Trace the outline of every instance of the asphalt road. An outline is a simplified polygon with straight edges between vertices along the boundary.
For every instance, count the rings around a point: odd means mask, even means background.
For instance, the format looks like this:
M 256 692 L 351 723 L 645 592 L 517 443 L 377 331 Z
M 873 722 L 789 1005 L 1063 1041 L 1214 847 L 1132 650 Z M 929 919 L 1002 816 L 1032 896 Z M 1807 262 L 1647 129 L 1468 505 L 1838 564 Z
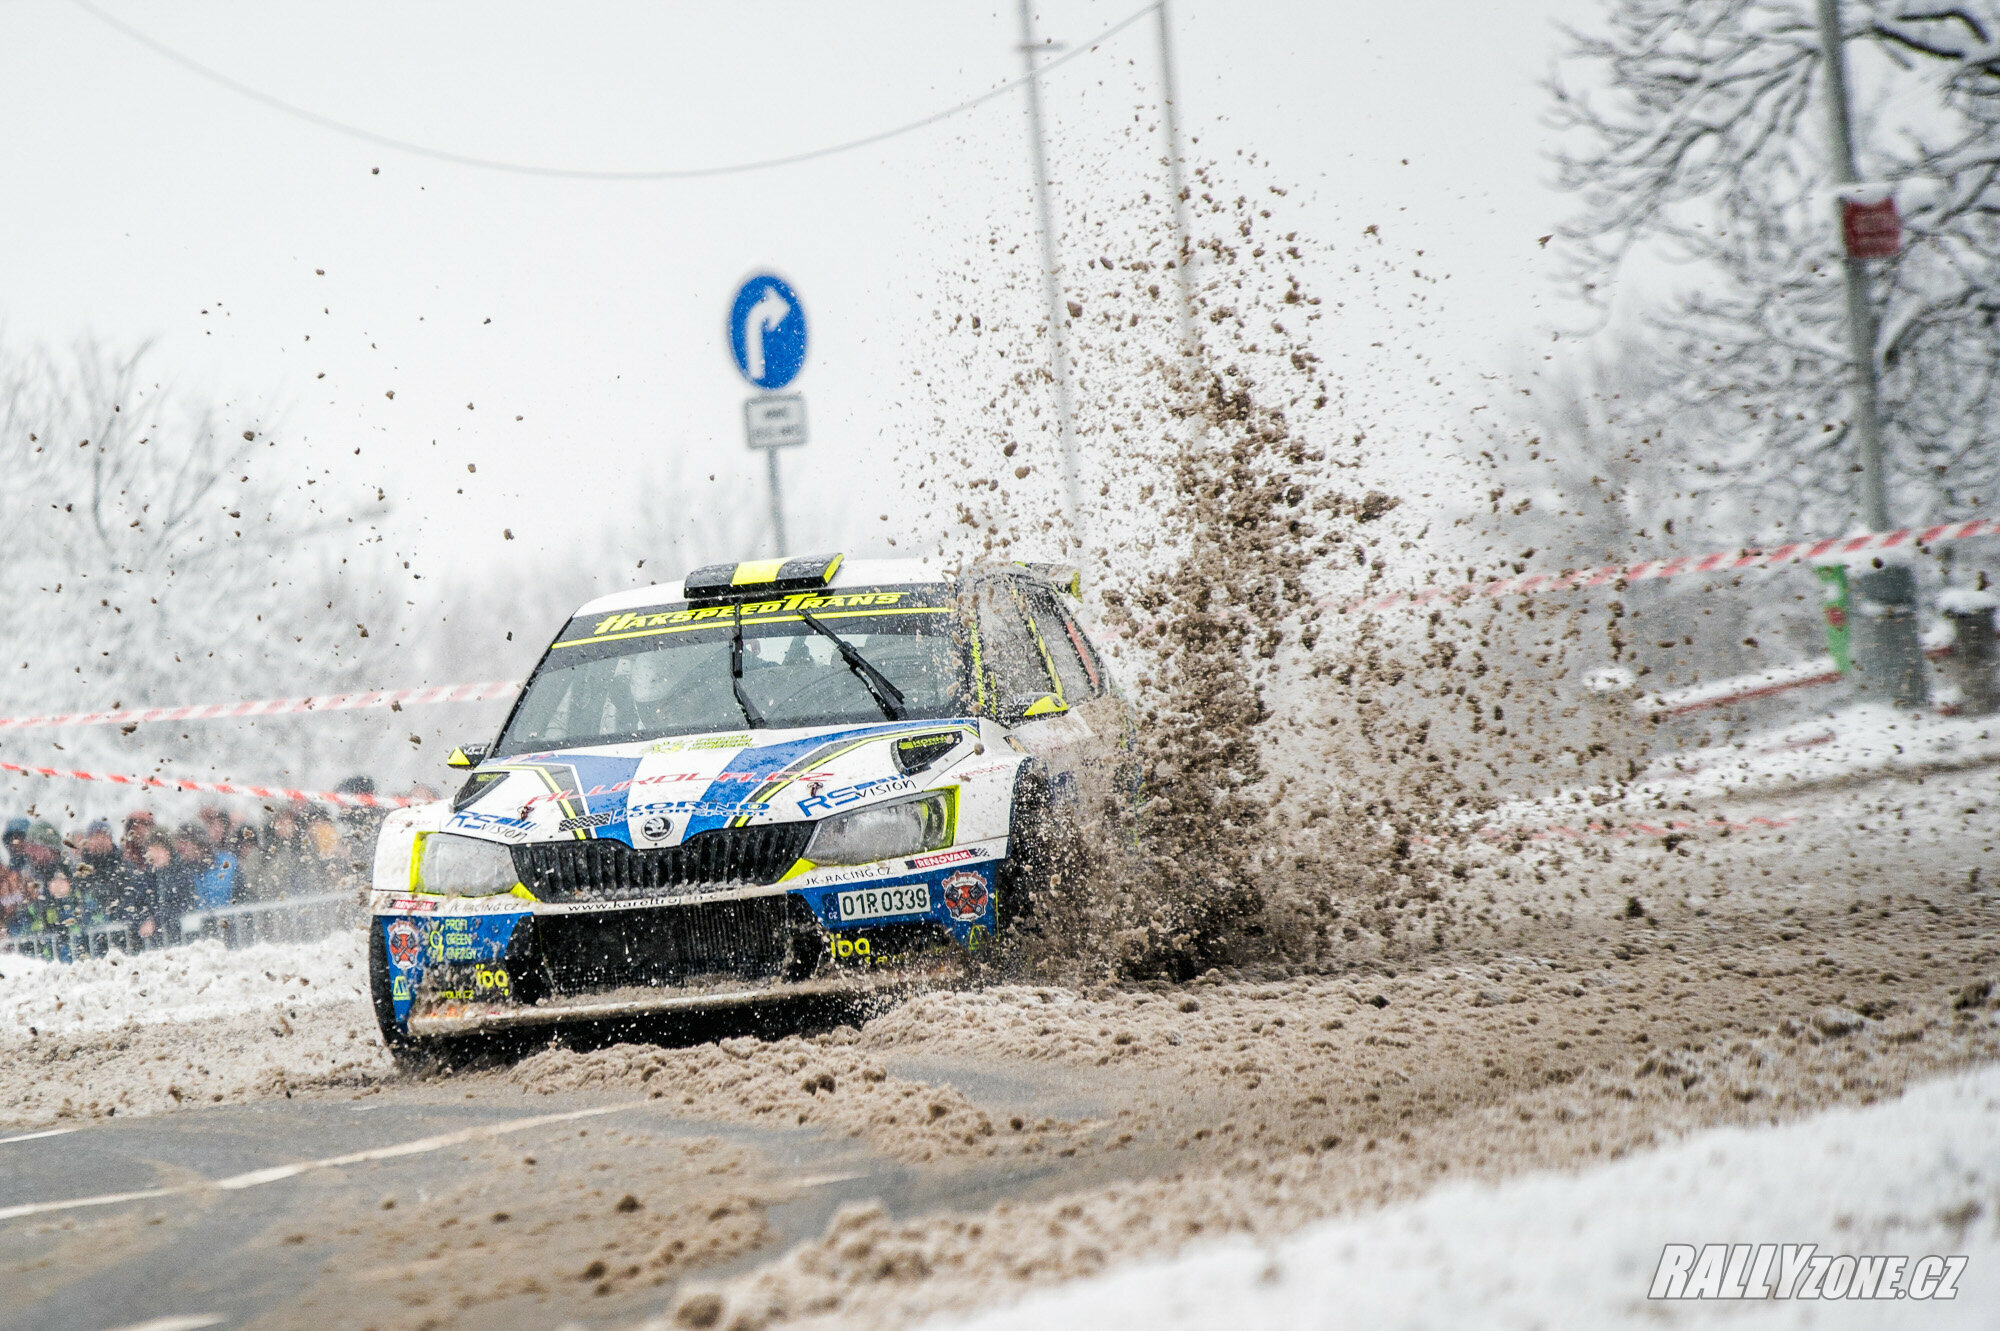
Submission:
M 1594 835 L 1476 866 L 1444 947 L 1298 981 L 1220 982 L 1164 990 L 930 999 L 935 1032 L 905 1026 L 873 1046 L 893 1085 L 949 1086 L 1000 1129 L 1056 1119 L 1073 1125 L 1045 1151 L 920 1155 L 921 1134 L 788 1120 L 820 1099 L 783 1071 L 768 1092 L 780 1113 L 729 1108 L 712 1087 L 700 1103 L 659 1082 L 546 1093 L 498 1066 L 429 1077 L 395 1076 L 44 1131 L 0 1131 L 0 1330 L 101 1331 L 131 1327 L 525 1327 L 626 1325 L 669 1308 L 683 1282 L 767 1269 L 849 1203 L 879 1202 L 896 1219 L 983 1212 L 993 1243 L 1005 1225 L 1045 1238 L 1065 1200 L 1136 1178 L 1216 1197 L 1248 1156 L 1305 1172 L 1241 1203 L 1230 1225 L 1278 1224 L 1405 1190 L 1449 1171 L 1484 1176 L 1643 1144 L 1659 1131 L 1894 1092 L 1901 1079 L 1990 1054 L 1995 1018 L 1953 1002 L 1957 987 L 1995 972 L 1995 899 L 1975 874 L 2000 839 L 2000 774 L 1988 771 L 1653 815 L 1768 817 L 1769 826 L 1700 829 L 1675 843 Z M 1698 1051 L 1709 1071 L 1689 1092 L 1643 1073 L 1665 1047 Z M 1828 1002 L 1869 1012 L 1866 1031 L 1828 1043 L 1800 1025 Z M 1090 1270 L 1109 1224 L 1050 1257 L 1046 1270 Z M 868 1325 L 896 1321 L 849 1294 L 831 1306 Z M 1745 1037 L 1761 1051 L 1739 1068 L 1727 1061 Z M 885 1275 L 906 1294 L 927 1275 Z M 1150 1216 L 1119 1214 L 1120 1234 Z
M 843 1201 L 880 1201 L 896 1216 L 1038 1196 L 1147 1169 L 1144 1157 L 1128 1155 L 1111 1167 L 1068 1159 L 917 1168 L 814 1129 L 762 1130 L 673 1115 L 660 1100 L 615 1093 L 523 1097 L 518 1087 L 443 1077 L 342 1100 L 296 1098 L 0 1136 L 0 1271 L 8 1272 L 0 1319 L 4 1331 L 98 1331 L 137 1326 L 370 1326 L 373 1311 L 399 1326 L 428 1296 L 462 1305 L 470 1292 L 486 1326 L 620 1325 L 657 1310 L 673 1277 L 624 1282 L 580 1303 L 547 1286 L 564 1279 L 589 1292 L 591 1264 L 622 1247 L 658 1249 L 661 1232 L 709 1231 L 711 1208 L 680 1218 L 673 1205 L 717 1194 L 715 1169 L 725 1167 L 728 1199 L 760 1219 L 739 1253 L 716 1252 L 700 1266 L 713 1279 L 820 1230 Z M 1101 1106 L 1068 1079 L 1039 1083 L 960 1062 L 930 1058 L 894 1061 L 896 1074 L 952 1083 L 997 1111 L 1080 1114 Z M 451 1256 L 408 1259 L 439 1222 L 440 1202 L 461 1233 L 484 1231 Z M 524 1261 L 541 1289 L 495 1290 Z M 626 1216 L 654 1227 L 623 1246 L 615 1238 Z M 627 1212 L 619 1204 L 642 1193 L 645 1200 Z

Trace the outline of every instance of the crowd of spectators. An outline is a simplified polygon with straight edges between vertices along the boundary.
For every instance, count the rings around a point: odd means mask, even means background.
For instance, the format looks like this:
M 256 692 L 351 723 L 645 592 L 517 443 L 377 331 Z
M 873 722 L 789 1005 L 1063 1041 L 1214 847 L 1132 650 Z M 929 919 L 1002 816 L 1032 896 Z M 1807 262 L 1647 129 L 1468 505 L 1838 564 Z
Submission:
M 194 820 L 170 828 L 146 808 L 127 814 L 119 831 L 100 818 L 68 836 L 43 818 L 15 817 L 0 832 L 5 858 L 0 864 L 0 938 L 37 940 L 42 950 L 66 961 L 85 936 L 113 925 L 120 945 L 129 948 L 170 946 L 181 941 L 182 919 L 191 912 L 300 898 L 361 887 L 380 816 L 358 809 L 331 810 L 306 803 L 273 806 L 256 821 L 216 806 L 203 807 Z

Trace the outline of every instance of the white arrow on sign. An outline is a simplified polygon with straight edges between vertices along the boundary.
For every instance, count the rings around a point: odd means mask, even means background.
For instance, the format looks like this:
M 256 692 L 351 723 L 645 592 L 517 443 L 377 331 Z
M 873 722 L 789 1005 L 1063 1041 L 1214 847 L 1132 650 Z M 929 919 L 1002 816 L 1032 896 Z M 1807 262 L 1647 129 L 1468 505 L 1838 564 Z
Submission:
M 745 324 L 745 353 L 748 377 L 754 381 L 763 379 L 765 372 L 764 335 L 779 327 L 791 311 L 791 306 L 774 290 L 767 290 L 747 313 Z

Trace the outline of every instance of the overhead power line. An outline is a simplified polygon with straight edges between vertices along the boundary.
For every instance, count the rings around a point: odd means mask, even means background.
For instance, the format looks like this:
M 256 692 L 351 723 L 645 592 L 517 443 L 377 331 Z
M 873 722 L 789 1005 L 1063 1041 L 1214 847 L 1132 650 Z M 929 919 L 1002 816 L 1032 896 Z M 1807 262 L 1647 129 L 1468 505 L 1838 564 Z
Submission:
M 1149 3 L 1081 45 L 1045 63 L 1034 73 L 1022 75 L 966 100 L 906 124 L 855 139 L 800 152 L 752 161 L 704 167 L 627 170 L 598 170 L 521 163 L 457 153 L 399 139 L 336 120 L 282 100 L 202 64 L 84 0 L 70 0 L 76 7 L 143 47 L 207 81 L 308 124 L 370 144 L 454 165 L 550 178 L 613 181 L 688 180 L 745 173 L 794 165 L 859 149 L 930 126 L 1002 96 L 1044 74 L 1090 52 L 1159 7 L 1160 0 Z

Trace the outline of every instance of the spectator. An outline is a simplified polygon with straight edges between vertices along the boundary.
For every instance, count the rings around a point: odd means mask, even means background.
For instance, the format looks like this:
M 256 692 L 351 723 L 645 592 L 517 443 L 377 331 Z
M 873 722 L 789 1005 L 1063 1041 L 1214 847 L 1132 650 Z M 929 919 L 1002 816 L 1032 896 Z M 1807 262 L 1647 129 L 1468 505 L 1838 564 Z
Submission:
M 146 845 L 156 826 L 154 816 L 147 810 L 137 810 L 125 818 L 122 848 L 127 865 L 136 871 L 144 867 Z
M 325 890 L 326 879 L 321 858 L 309 835 L 308 829 L 297 806 L 286 804 L 273 809 L 260 842 L 260 856 L 256 889 L 259 899 L 274 900 L 314 894 Z
M 25 849 L 31 824 L 29 818 L 17 817 L 8 821 L 0 835 L 0 845 L 4 845 L 7 856 L 7 867 L 19 874 L 25 861 Z
M 18 874 L 9 866 L 0 866 L 0 931 L 9 934 L 26 931 L 26 914 L 32 899 L 33 884 Z
M 193 872 L 192 895 L 194 909 L 211 910 L 231 905 L 234 900 L 240 873 L 240 862 L 234 850 L 211 841 L 209 836 L 226 834 L 227 822 L 225 818 L 220 829 L 208 821 L 183 829 L 181 856 Z
M 134 889 L 128 897 L 128 920 L 134 924 L 142 940 L 153 947 L 178 943 L 180 917 L 188 909 L 191 897 L 192 877 L 184 863 L 176 860 L 173 841 L 163 832 L 156 829 L 148 833 L 141 844 L 141 867 L 134 877 Z
M 62 862 L 62 842 L 60 836 L 52 826 L 43 820 L 18 817 L 9 821 L 0 835 L 8 855 L 9 866 L 18 874 L 34 879 L 37 884 L 43 883 Z
M 232 826 L 232 820 L 226 812 L 217 806 L 209 805 L 200 810 L 198 816 L 205 837 L 211 846 L 219 849 L 228 842 Z
M 20 841 L 18 858 L 13 858 L 13 867 L 19 872 L 34 879 L 37 884 L 45 884 L 56 871 L 65 867 L 63 854 L 64 848 L 61 836 L 52 825 L 40 819 L 30 821 L 24 838 Z M 11 858 L 14 848 L 11 843 L 9 847 Z
M 70 962 L 72 958 L 73 933 L 89 923 L 88 910 L 74 891 L 70 875 L 65 868 L 57 867 L 46 883 L 40 886 L 38 895 L 28 908 L 28 931 L 50 936 L 55 961 Z
M 90 823 L 74 847 L 76 864 L 73 882 L 79 894 L 88 903 L 95 923 L 104 918 L 123 918 L 122 908 L 128 885 L 129 871 L 124 858 L 112 837 L 109 821 L 99 819 Z

